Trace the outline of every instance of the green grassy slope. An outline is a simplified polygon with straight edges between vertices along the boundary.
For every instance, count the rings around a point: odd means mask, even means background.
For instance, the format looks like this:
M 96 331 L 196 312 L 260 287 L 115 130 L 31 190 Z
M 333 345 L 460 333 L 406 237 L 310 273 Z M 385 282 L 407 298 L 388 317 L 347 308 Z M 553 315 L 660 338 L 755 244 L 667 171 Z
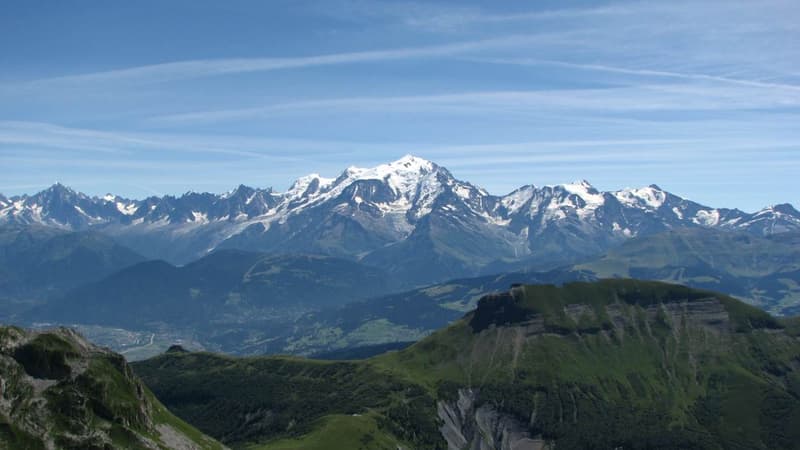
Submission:
M 302 436 L 301 442 L 311 440 L 326 427 L 325 421 L 335 419 L 336 423 L 352 422 L 349 426 L 360 434 L 353 438 L 371 440 L 368 435 L 372 434 L 375 442 L 403 443 L 404 436 L 396 436 L 385 426 L 376 434 L 374 423 L 383 419 L 383 413 L 418 398 L 425 398 L 429 412 L 433 412 L 433 402 L 419 386 L 401 381 L 391 375 L 381 374 L 365 364 L 308 360 L 289 357 L 261 357 L 235 358 L 207 353 L 169 353 L 134 364 L 135 370 L 143 378 L 170 410 L 207 433 L 231 445 L 240 446 L 257 444 L 269 448 L 277 438 L 285 446 Z M 365 418 L 355 421 L 344 421 L 344 416 Z
M 234 446 L 258 445 L 268 449 L 322 445 L 331 433 L 352 428 L 361 448 L 381 448 L 387 442 L 405 444 L 405 448 L 444 448 L 446 444 L 439 430 L 443 424 L 436 408 L 454 404 L 465 392 L 474 396 L 475 408 L 482 407 L 522 424 L 529 434 L 561 448 L 797 448 L 800 442 L 800 353 L 797 324 L 790 320 L 779 321 L 760 310 L 721 294 L 660 283 L 628 280 L 609 280 L 593 283 L 516 287 L 509 293 L 484 297 L 474 312 L 407 349 L 359 362 L 323 362 L 285 358 L 230 358 L 207 354 L 170 354 L 136 364 L 135 369 L 169 408 L 202 430 Z
M 608 280 L 597 283 L 573 283 L 560 288 L 550 286 L 526 287 L 513 295 L 484 298 L 474 314 L 406 350 L 373 359 L 372 364 L 415 381 L 452 399 L 460 386 L 480 390 L 478 402 L 488 404 L 528 422 L 533 415 L 532 432 L 556 441 L 556 448 L 613 448 L 796 448 L 800 432 L 800 372 L 800 345 L 779 322 L 759 310 L 722 295 L 675 286 L 626 280 Z M 718 301 L 726 313 L 718 316 L 698 307 Z M 661 305 L 678 302 L 685 306 L 677 314 Z M 706 315 L 707 323 L 691 320 Z
M 310 432 L 301 436 L 285 438 L 259 444 L 246 445 L 247 450 L 342 450 L 375 449 L 396 450 L 398 445 L 397 439 L 381 430 L 376 419 L 373 414 L 363 414 L 343 415 L 339 414 L 326 416 L 312 423 Z

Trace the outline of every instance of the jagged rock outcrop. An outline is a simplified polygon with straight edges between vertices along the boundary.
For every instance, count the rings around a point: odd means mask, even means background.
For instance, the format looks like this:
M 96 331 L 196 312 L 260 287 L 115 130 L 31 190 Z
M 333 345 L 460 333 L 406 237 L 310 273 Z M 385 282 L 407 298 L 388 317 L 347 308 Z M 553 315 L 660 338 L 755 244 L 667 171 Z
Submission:
M 544 450 L 552 448 L 540 437 L 532 437 L 528 429 L 529 427 L 510 415 L 499 412 L 489 405 L 476 406 L 477 391 L 470 389 L 459 389 L 456 401 L 448 401 L 440 400 L 437 404 L 437 412 L 442 424 L 440 430 L 450 450 Z

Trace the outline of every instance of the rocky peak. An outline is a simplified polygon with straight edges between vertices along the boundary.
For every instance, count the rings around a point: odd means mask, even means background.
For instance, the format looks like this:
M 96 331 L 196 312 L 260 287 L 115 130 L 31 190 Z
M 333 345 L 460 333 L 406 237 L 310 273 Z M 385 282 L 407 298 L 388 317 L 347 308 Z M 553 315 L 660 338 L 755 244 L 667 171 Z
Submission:
M 796 218 L 800 218 L 800 211 L 796 210 L 791 204 L 785 203 L 783 204 L 771 205 L 755 213 L 755 216 L 769 215 L 778 216 L 784 215 L 785 216 L 790 216 Z
M 78 196 L 74 190 L 58 182 L 59 183 L 54 184 L 46 189 L 30 197 L 32 201 L 42 204 L 42 203 L 65 202 L 73 200 Z
M 299 178 L 293 183 L 285 194 L 288 198 L 304 197 L 308 197 L 321 192 L 325 188 L 329 187 L 335 180 L 329 178 L 325 178 L 316 173 L 313 173 Z
M 407 155 L 395 161 L 370 168 L 349 167 L 343 174 L 348 184 L 360 180 L 380 180 L 384 182 L 399 196 L 410 197 L 422 183 L 432 181 L 435 177 L 430 177 L 441 168 L 437 165 L 424 159 L 410 155 Z
M 224 199 L 233 198 L 246 198 L 250 196 L 255 192 L 254 188 L 241 184 L 227 193 L 221 195 L 220 198 Z

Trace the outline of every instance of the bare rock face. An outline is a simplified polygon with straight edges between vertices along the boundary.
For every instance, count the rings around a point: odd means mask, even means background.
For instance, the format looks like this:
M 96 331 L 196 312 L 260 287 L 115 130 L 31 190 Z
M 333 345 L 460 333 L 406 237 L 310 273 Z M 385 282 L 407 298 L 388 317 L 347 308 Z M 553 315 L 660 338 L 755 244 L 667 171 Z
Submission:
M 438 416 L 442 423 L 440 430 L 448 445 L 449 450 L 543 450 L 549 448 L 541 438 L 531 436 L 526 425 L 511 416 L 499 412 L 490 406 L 485 405 L 475 408 L 477 391 L 470 389 L 459 389 L 457 401 L 439 401 L 437 405 Z
M 679 329 L 686 326 L 699 327 L 719 333 L 723 333 L 731 329 L 730 316 L 718 299 L 710 298 L 706 300 L 687 302 L 681 302 L 667 303 L 657 306 L 652 306 L 647 309 L 648 317 L 652 319 L 658 316 L 660 310 L 665 314 L 672 325 L 673 329 Z

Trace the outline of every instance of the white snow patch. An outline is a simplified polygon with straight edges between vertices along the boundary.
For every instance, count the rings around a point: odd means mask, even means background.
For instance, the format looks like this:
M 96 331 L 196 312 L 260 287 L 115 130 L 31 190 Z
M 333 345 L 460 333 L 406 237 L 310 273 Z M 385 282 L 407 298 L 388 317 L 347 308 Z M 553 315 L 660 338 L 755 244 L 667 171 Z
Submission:
M 642 188 L 627 188 L 613 193 L 614 196 L 622 203 L 628 206 L 643 208 L 653 210 L 660 208 L 666 200 L 666 192 L 651 186 Z
M 691 220 L 695 223 L 705 226 L 714 226 L 718 224 L 720 219 L 720 215 L 718 210 L 714 209 L 715 210 L 701 210 L 697 212 L 696 216 Z
M 626 237 L 630 237 L 634 235 L 633 234 L 632 231 L 628 228 L 622 228 L 620 224 L 616 222 L 613 222 L 612 227 L 613 232 L 622 234 L 622 235 Z
M 91 216 L 88 214 L 77 205 L 73 205 L 73 208 L 78 212 L 86 217 L 90 219 L 91 222 L 102 222 L 104 218 L 97 216 Z
M 190 221 L 194 223 L 198 223 L 205 224 L 209 223 L 208 216 L 207 218 L 207 213 L 205 213 L 197 211 L 192 211 L 192 213 L 193 219 L 189 220 Z
M 125 204 L 121 202 L 116 202 L 116 209 L 121 213 L 125 215 L 133 215 L 138 210 L 138 206 L 134 203 Z
M 456 195 L 464 199 L 469 199 L 471 191 L 468 187 L 464 185 L 459 184 L 455 186 L 453 190 Z

